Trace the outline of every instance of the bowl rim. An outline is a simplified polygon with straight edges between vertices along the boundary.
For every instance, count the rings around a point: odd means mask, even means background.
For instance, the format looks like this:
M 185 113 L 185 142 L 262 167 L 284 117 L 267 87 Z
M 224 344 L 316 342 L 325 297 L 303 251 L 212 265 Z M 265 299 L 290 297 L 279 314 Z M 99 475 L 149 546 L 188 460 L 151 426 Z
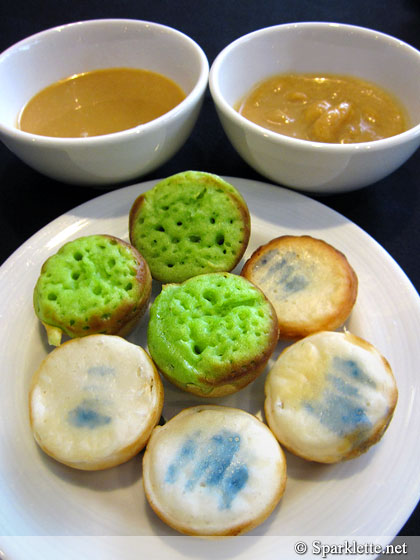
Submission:
M 202 47 L 193 39 L 183 32 L 167 25 L 146 20 L 140 20 L 132 18 L 97 18 L 72 22 L 42 30 L 18 41 L 0 53 L 0 60 L 29 43 L 41 40 L 54 33 L 66 31 L 76 27 L 128 25 L 135 26 L 140 28 L 149 27 L 168 32 L 181 38 L 194 50 L 198 56 L 200 68 L 198 78 L 190 93 L 174 108 L 153 120 L 135 127 L 107 134 L 85 137 L 62 137 L 44 136 L 23 131 L 16 127 L 7 125 L 0 122 L 0 133 L 10 138 L 45 147 L 51 145 L 62 147 L 66 147 L 97 144 L 102 145 L 109 144 L 120 141 L 126 141 L 133 137 L 151 132 L 160 127 L 165 126 L 165 122 L 170 121 L 187 110 L 198 101 L 208 85 L 209 69 L 208 59 Z
M 367 36 L 375 36 L 388 43 L 398 45 L 418 57 L 420 62 L 420 51 L 409 44 L 391 35 L 366 27 L 350 24 L 322 21 L 302 21 L 273 25 L 255 30 L 239 37 L 224 47 L 218 54 L 211 65 L 209 75 L 209 89 L 217 110 L 223 113 L 231 120 L 249 132 L 265 137 L 267 141 L 282 145 L 286 144 L 292 147 L 303 149 L 316 149 L 320 151 L 332 151 L 344 154 L 359 151 L 374 151 L 394 146 L 420 137 L 420 122 L 404 131 L 393 136 L 373 141 L 349 143 L 345 144 L 320 142 L 296 138 L 272 131 L 245 118 L 226 101 L 220 90 L 218 82 L 219 72 L 226 57 L 236 48 L 242 44 L 266 34 L 288 29 L 314 29 L 319 28 L 342 29 L 346 31 L 363 34 Z

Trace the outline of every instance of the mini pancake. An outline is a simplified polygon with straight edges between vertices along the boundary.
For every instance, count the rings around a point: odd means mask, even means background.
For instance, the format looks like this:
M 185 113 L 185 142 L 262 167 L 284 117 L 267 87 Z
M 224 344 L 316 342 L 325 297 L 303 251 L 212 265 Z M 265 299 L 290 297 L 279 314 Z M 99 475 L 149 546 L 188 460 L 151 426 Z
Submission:
M 254 416 L 242 410 L 220 406 L 207 405 L 185 409 L 163 426 L 154 429 L 143 458 L 143 481 L 146 497 L 153 510 L 165 523 L 184 534 L 200 536 L 230 536 L 243 534 L 263 522 L 273 511 L 283 494 L 286 483 L 286 461 L 283 451 L 268 427 Z
M 168 380 L 180 388 L 199 396 L 218 397 L 234 393 L 256 379 L 264 369 L 277 344 L 278 338 L 277 318 L 272 305 L 258 288 L 241 276 L 230 273 L 208 273 L 191 278 L 180 284 L 166 284 L 151 306 L 148 330 L 148 347 L 151 355 L 158 368 Z
M 281 444 L 293 453 L 308 460 L 324 463 L 332 463 L 359 456 L 380 440 L 391 421 L 398 397 L 398 391 L 390 365 L 373 345 L 347 332 L 322 332 L 311 335 L 289 346 L 282 352 L 267 376 L 265 387 L 265 414 L 269 426 Z
M 275 308 L 279 320 L 280 338 L 298 338 L 323 330 L 334 330 L 343 324 L 351 313 L 357 297 L 358 281 L 356 274 L 344 254 L 322 240 L 307 236 L 291 236 L 287 235 L 272 240 L 255 251 L 245 264 L 241 274 L 261 288 Z
M 161 181 L 152 189 L 138 197 L 130 210 L 129 229 L 131 242 L 145 257 L 150 267 L 153 278 L 163 283 L 181 282 L 195 275 L 221 271 L 231 271 L 240 260 L 248 244 L 250 233 L 250 215 L 246 202 L 236 188 L 216 175 L 204 172 L 188 171 L 171 176 Z
M 33 295 L 34 311 L 46 328 L 49 343 L 56 346 L 60 344 L 63 333 L 72 338 L 98 333 L 111 334 L 123 336 L 129 333 L 146 311 L 150 300 L 152 280 L 149 268 L 146 261 L 136 249 L 126 242 L 116 237 L 104 234 L 81 237 L 64 245 L 43 264 Z
M 151 359 L 142 348 L 116 336 L 98 334 L 68 341 L 53 350 L 44 360 L 33 376 L 29 397 L 30 421 L 35 440 L 46 453 L 58 461 L 74 468 L 85 470 L 96 470 L 109 468 L 127 461 L 135 455 L 145 446 L 152 430 L 159 420 L 163 404 L 163 387 L 158 373 Z

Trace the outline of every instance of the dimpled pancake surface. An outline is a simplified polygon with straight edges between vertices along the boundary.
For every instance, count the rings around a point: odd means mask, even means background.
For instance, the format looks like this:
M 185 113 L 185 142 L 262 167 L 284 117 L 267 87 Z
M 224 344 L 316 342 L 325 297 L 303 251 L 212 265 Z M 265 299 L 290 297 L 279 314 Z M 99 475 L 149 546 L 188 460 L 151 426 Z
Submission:
M 82 470 L 94 470 L 107 468 L 127 461 L 143 448 L 160 417 L 163 403 L 163 390 L 161 380 L 151 359 L 143 349 L 119 337 L 110 335 L 93 335 L 67 341 L 49 354 L 33 376 L 29 399 L 31 425 L 35 439 L 45 452 L 60 462 Z
M 273 510 L 283 494 L 286 482 L 286 464 L 284 454 L 275 438 L 266 425 L 255 417 L 241 410 L 225 407 L 208 405 L 185 409 L 162 427 L 156 427 L 150 439 L 143 460 L 143 479 L 146 496 L 152 508 L 162 520 L 179 531 L 191 535 L 216 536 L 241 534 L 253 528 L 266 519 Z
M 145 257 L 150 267 L 153 278 L 162 282 L 181 282 L 193 276 L 209 272 L 226 271 L 232 270 L 240 260 L 248 244 L 250 232 L 250 215 L 244 199 L 234 187 L 216 175 L 202 172 L 189 171 L 174 175 L 158 183 L 153 189 L 139 196 L 131 208 L 129 224 L 131 242 Z
M 147 263 L 134 247 L 120 239 L 106 235 L 94 235 L 79 238 L 66 244 L 43 264 L 34 292 L 34 308 L 38 317 L 46 326 L 57 327 L 71 337 L 82 336 L 99 332 L 110 334 L 125 334 L 146 310 L 151 291 L 151 276 Z
M 245 264 L 241 274 L 261 288 L 275 308 L 279 320 L 280 336 L 286 338 L 298 338 L 323 330 L 333 330 L 342 325 L 351 312 L 356 300 L 358 284 L 357 276 L 344 255 L 325 241 L 304 235 L 306 236 L 283 236 L 272 240 L 255 251 Z
M 277 319 L 273 308 L 261 291 L 243 277 L 229 273 L 211 273 L 194 277 L 181 284 L 169 284 L 163 287 L 162 291 L 151 306 L 148 330 L 148 347 L 153 359 L 160 370 L 171 382 L 185 390 L 201 396 L 222 396 L 236 391 L 255 379 L 262 371 L 275 347 L 278 339 Z
M 322 332 L 307 337 L 288 347 L 279 357 L 267 377 L 265 385 L 265 411 L 268 424 L 280 442 L 292 452 L 309 460 L 330 463 L 353 458 L 364 452 L 381 438 L 391 419 L 397 402 L 398 392 L 392 371 L 387 361 L 372 345 L 348 332 Z

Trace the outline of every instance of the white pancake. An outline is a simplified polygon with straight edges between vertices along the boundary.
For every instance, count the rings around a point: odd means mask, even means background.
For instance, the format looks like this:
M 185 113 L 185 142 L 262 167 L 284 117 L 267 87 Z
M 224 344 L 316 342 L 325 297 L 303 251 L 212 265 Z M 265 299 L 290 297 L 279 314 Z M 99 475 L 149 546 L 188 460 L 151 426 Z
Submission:
M 353 458 L 364 452 L 381 438 L 391 419 L 396 405 L 398 393 L 393 373 L 387 361 L 372 345 L 348 332 L 322 332 L 307 337 L 295 343 L 284 350 L 268 374 L 265 385 L 265 412 L 268 424 L 280 443 L 292 452 L 306 459 L 326 463 L 331 463 Z
M 326 242 L 306 235 L 300 236 L 285 235 L 274 239 L 257 249 L 244 265 L 241 274 L 260 288 L 273 305 L 279 320 L 280 338 L 300 338 L 316 332 L 335 329 L 343 325 L 353 308 L 357 297 L 358 279 L 346 256 Z
M 166 424 L 155 428 L 147 446 L 143 461 L 143 479 L 146 496 L 152 508 L 163 521 L 180 532 L 191 535 L 208 536 L 238 535 L 250 530 L 266 519 L 276 506 L 284 491 L 286 480 L 286 464 L 284 454 L 272 433 L 260 420 L 245 411 L 216 405 L 204 405 L 185 409 Z
M 44 451 L 58 461 L 75 468 L 86 470 L 104 469 L 126 462 L 145 446 L 152 430 L 160 418 L 163 402 L 163 387 L 159 376 L 151 359 L 143 349 L 117 336 L 98 334 L 68 341 L 51 352 L 43 361 L 33 377 L 29 398 L 31 427 L 36 441 Z

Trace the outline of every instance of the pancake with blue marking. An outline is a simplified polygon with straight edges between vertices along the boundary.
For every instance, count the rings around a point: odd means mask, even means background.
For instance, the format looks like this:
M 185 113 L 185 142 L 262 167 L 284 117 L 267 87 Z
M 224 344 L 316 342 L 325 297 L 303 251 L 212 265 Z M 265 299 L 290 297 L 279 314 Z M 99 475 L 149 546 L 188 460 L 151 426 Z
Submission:
M 280 338 L 300 338 L 324 330 L 333 330 L 343 325 L 353 309 L 357 297 L 358 281 L 356 273 L 349 263 L 345 255 L 323 240 L 306 235 L 302 236 L 285 235 L 274 239 L 257 249 L 246 262 L 242 270 L 241 274 L 260 288 L 274 306 L 279 322 Z
M 153 429 L 159 420 L 163 404 L 163 387 L 158 373 L 150 357 L 142 348 L 118 336 L 98 334 L 68 341 L 53 350 L 43 361 L 33 377 L 29 396 L 30 420 L 35 440 L 46 453 L 58 461 L 74 468 L 85 470 L 96 470 L 108 468 L 128 461 L 144 447 Z
M 393 372 L 387 360 L 368 342 L 348 332 L 325 332 L 311 335 L 291 345 L 282 352 L 267 376 L 265 387 L 265 412 L 268 424 L 280 443 L 293 453 L 306 459 L 323 463 L 332 463 L 356 457 L 367 450 L 381 439 L 391 420 L 397 402 L 398 392 Z
M 163 426 L 159 426 L 154 429 L 143 458 L 143 478 L 145 493 L 149 503 L 157 515 L 170 526 L 184 534 L 200 536 L 223 536 L 243 534 L 263 522 L 275 508 L 284 491 L 286 482 L 286 464 L 284 454 L 276 439 L 266 425 L 254 416 L 242 410 L 216 405 L 203 405 L 185 409 Z

